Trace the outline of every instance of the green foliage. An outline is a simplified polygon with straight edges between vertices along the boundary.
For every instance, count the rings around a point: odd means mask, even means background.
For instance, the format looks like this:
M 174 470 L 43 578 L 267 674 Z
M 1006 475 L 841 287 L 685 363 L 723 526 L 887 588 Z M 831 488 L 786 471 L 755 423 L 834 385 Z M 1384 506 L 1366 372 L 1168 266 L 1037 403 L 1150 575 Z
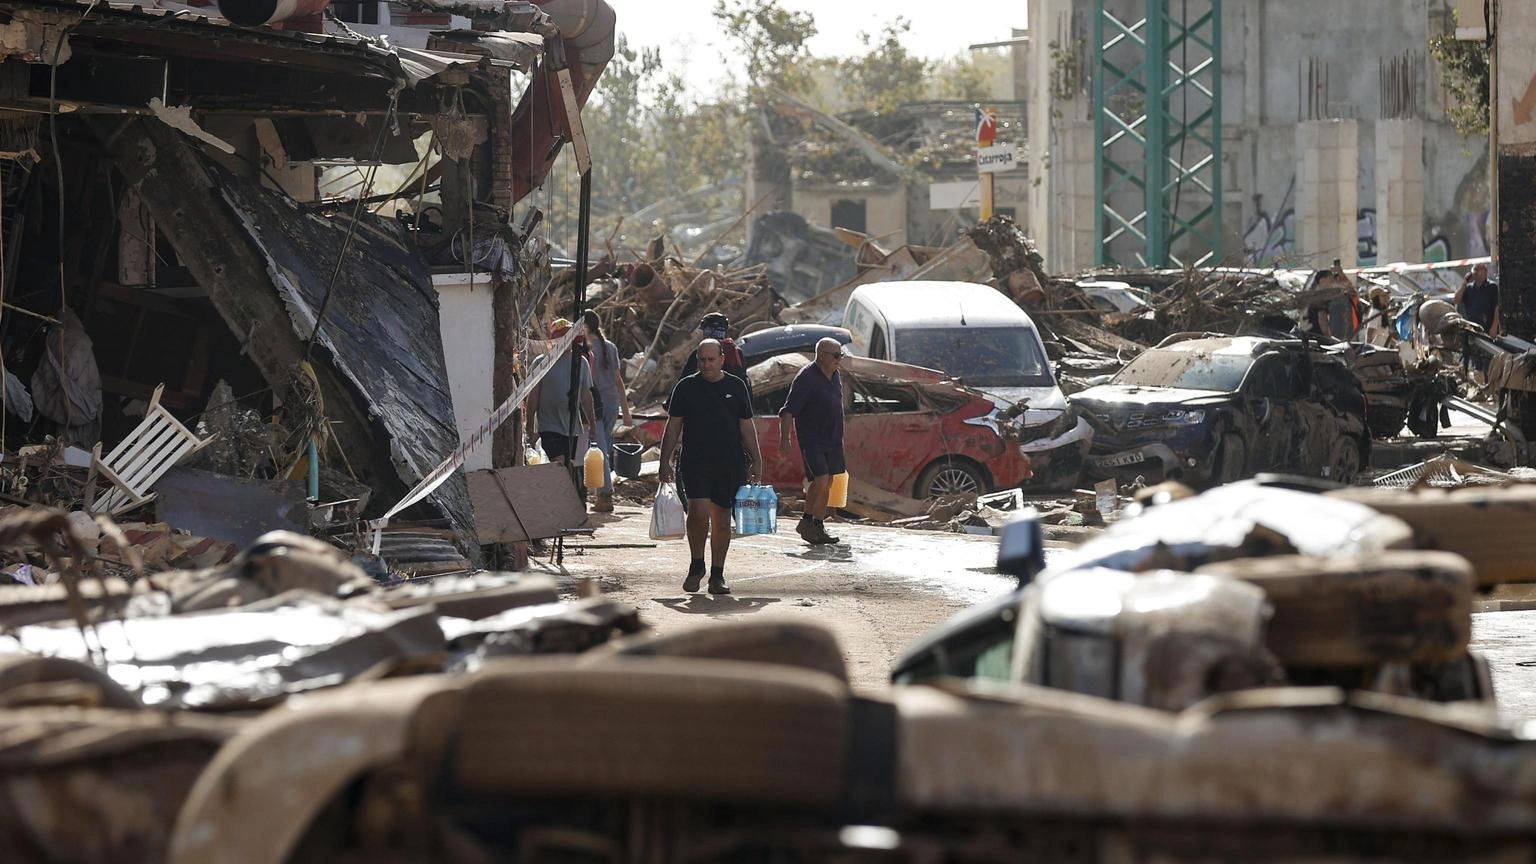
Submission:
M 1083 92 L 1086 82 L 1086 40 L 1080 37 L 1064 44 L 1054 39 L 1048 45 L 1051 60 L 1050 83 L 1051 94 L 1055 100 L 1072 100 Z
M 1453 126 L 1465 137 L 1482 136 L 1489 134 L 1490 78 L 1490 53 L 1487 41 L 1459 40 L 1454 37 L 1454 22 L 1450 31 L 1431 36 L 1427 51 L 1439 66 L 1442 81 L 1449 97 L 1446 113 Z
M 607 253 L 606 240 L 622 258 L 624 246 L 637 249 L 661 232 L 693 253 L 731 224 L 745 209 L 747 149 L 754 124 L 761 125 L 764 89 L 777 88 L 826 112 L 865 111 L 887 114 L 906 102 L 937 99 L 985 102 L 1007 92 L 1013 67 L 1009 51 L 965 52 L 938 62 L 913 54 L 902 42 L 911 34 L 910 22 L 900 18 L 860 37 L 862 50 L 848 57 L 815 57 L 807 46 L 817 31 L 812 14 L 783 9 L 777 0 L 716 0 L 713 12 L 728 45 L 726 53 L 745 73 L 706 95 L 690 91 L 678 73 L 665 67 L 657 49 L 632 49 L 622 35 L 582 117 L 593 157 L 593 260 Z M 567 252 L 575 251 L 578 182 L 568 149 L 560 158 L 547 192 L 534 195 L 529 204 L 545 209 L 551 240 Z M 836 139 L 827 145 L 843 155 L 851 152 L 846 143 Z M 738 227 L 733 238 L 739 243 L 744 231 Z
M 753 89 L 772 87 L 797 95 L 809 92 L 811 84 L 807 43 L 817 32 L 812 13 L 785 10 L 774 0 L 717 0 L 713 14 L 745 63 L 749 87 Z
M 1005 51 L 974 51 L 962 53 L 934 64 L 928 83 L 928 95 L 935 99 L 982 102 L 997 98 L 1001 86 L 1011 78 L 1012 70 L 1010 55 Z
M 911 28 L 910 20 L 899 17 L 886 25 L 879 34 L 861 33 L 860 40 L 865 49 L 864 54 L 843 59 L 838 63 L 845 86 L 854 103 L 861 108 L 879 113 L 890 112 L 925 91 L 934 63 L 910 53 L 900 40 Z
M 715 102 L 695 104 L 679 76 L 664 69 L 656 49 L 633 50 L 620 35 L 615 52 L 582 116 L 593 160 L 593 232 L 595 256 L 607 252 L 601 242 L 618 229 L 614 244 L 640 245 L 681 216 L 690 221 L 716 222 L 715 212 L 739 214 L 741 191 L 733 187 L 718 195 L 706 191 L 713 186 L 727 186 L 728 178 L 741 175 L 745 159 L 744 113 L 735 94 L 725 93 Z M 563 194 L 547 201 L 552 240 L 574 249 L 577 219 L 576 180 L 568 151 L 562 155 L 551 184 Z

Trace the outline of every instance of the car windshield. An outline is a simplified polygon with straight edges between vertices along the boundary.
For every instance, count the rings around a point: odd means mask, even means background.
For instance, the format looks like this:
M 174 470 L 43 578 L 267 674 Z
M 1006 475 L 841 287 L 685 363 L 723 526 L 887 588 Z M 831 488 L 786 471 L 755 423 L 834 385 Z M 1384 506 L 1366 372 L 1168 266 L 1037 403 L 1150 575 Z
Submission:
M 1225 392 L 1232 392 L 1238 389 L 1253 361 L 1252 357 L 1241 354 L 1226 354 L 1179 350 L 1154 350 L 1146 351 L 1119 372 L 1112 380 L 1113 384 L 1120 385 L 1177 388 Z
M 901 362 L 940 370 L 974 387 L 1027 387 L 1050 386 L 1054 383 L 1045 358 L 1032 331 L 1023 327 L 910 328 L 896 332 L 897 350 Z

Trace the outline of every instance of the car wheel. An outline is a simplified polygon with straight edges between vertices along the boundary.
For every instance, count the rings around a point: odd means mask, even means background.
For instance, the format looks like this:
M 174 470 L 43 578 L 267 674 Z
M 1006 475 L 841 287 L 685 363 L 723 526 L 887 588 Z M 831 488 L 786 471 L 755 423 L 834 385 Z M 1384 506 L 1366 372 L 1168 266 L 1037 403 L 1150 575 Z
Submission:
M 1219 456 L 1218 467 L 1213 476 L 1218 483 L 1223 484 L 1237 481 L 1246 475 L 1246 447 L 1240 435 L 1233 434 L 1223 435 Z
M 928 467 L 918 479 L 915 490 L 917 499 L 924 499 L 942 495 L 965 494 L 982 494 L 988 492 L 988 484 L 981 469 L 965 460 L 950 458 L 942 458 Z
M 1359 446 L 1355 441 L 1345 438 L 1336 443 L 1329 463 L 1331 467 L 1329 479 L 1344 485 L 1352 485 L 1358 477 L 1361 465 Z

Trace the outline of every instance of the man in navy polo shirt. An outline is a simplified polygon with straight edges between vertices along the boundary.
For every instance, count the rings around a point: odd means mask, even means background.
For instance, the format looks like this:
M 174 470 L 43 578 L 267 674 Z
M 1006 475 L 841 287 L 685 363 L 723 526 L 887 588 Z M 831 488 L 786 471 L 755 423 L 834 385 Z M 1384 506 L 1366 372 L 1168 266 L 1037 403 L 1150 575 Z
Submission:
M 790 421 L 792 417 L 804 463 L 806 476 L 810 482 L 805 501 L 805 511 L 796 529 L 802 538 L 814 545 L 833 544 L 839 540 L 826 532 L 825 523 L 832 477 L 846 470 L 843 448 L 843 395 L 841 378 L 838 369 L 844 355 L 841 344 L 834 338 L 824 338 L 817 343 L 815 362 L 802 369 L 793 381 L 780 415 L 780 449 L 787 452 L 790 442 Z

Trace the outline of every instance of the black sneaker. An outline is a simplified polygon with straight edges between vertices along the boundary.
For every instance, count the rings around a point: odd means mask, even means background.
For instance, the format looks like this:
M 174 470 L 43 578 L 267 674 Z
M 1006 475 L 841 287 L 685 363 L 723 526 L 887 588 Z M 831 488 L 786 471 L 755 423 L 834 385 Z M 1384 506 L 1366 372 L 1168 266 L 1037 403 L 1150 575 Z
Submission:
M 731 593 L 731 590 L 724 579 L 723 575 L 714 575 L 712 574 L 709 579 L 708 588 L 708 593 L 715 595 L 727 595 Z
M 687 593 L 695 593 L 699 591 L 701 586 L 701 582 L 704 575 L 704 567 L 702 562 L 691 565 L 683 584 L 683 590 Z

